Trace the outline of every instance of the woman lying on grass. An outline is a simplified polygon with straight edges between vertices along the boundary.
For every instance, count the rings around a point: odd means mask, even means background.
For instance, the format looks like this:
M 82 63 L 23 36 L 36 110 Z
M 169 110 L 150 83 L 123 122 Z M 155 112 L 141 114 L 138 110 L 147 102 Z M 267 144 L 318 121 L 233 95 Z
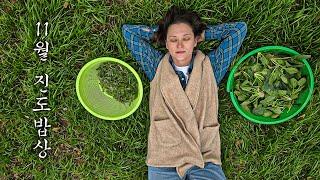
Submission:
M 141 65 L 147 76 L 151 80 L 149 101 L 150 119 L 150 127 L 148 137 L 148 149 L 146 161 L 148 168 L 148 179 L 156 180 L 187 179 L 226 179 L 221 167 L 220 142 L 218 115 L 218 85 L 226 73 L 229 66 L 236 55 L 245 37 L 247 31 L 246 24 L 242 22 L 227 23 L 213 26 L 204 24 L 197 13 L 172 6 L 158 25 L 150 26 L 123 24 L 122 31 L 128 47 L 134 57 Z M 198 42 L 212 39 L 222 40 L 220 45 L 206 55 L 197 49 Z M 151 46 L 151 42 L 156 42 L 168 49 L 167 53 L 163 54 Z

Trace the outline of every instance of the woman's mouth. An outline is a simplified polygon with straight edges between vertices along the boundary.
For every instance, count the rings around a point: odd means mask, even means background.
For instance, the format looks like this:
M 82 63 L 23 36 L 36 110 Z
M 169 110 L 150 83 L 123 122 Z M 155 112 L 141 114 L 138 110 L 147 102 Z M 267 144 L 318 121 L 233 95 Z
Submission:
M 175 53 L 180 54 L 185 53 L 185 51 L 178 51 Z

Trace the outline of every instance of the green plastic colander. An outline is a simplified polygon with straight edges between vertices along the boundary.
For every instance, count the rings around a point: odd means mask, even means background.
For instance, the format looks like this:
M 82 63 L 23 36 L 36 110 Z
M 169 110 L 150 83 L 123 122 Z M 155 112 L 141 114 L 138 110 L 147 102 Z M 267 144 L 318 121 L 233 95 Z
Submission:
M 85 109 L 93 115 L 99 118 L 107 120 L 119 120 L 127 117 L 136 111 L 140 104 L 142 100 L 143 96 L 143 88 L 141 80 L 139 76 L 135 70 L 128 64 L 118 59 L 110 57 L 102 57 L 93 60 L 87 63 L 80 71 L 77 77 L 76 84 L 76 90 L 78 98 L 81 103 Z M 129 106 L 122 103 L 113 98 L 109 95 L 103 92 L 99 83 L 98 71 L 96 69 L 101 65 L 99 64 L 109 61 L 118 63 L 129 69 L 132 75 L 136 77 L 138 85 L 138 94 L 136 99 Z

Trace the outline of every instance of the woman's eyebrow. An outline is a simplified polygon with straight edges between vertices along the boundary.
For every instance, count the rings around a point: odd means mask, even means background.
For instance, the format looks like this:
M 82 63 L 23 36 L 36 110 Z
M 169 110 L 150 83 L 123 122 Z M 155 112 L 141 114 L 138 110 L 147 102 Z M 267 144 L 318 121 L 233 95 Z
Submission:
M 185 34 L 182 36 L 190 35 L 192 34 Z M 176 36 L 168 36 L 171 37 L 178 37 Z

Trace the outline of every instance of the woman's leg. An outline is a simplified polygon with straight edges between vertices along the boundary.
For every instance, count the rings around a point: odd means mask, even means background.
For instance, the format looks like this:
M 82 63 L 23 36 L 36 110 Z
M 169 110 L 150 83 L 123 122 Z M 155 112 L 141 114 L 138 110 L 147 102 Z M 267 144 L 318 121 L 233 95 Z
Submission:
M 196 166 L 195 166 L 191 169 L 190 170 L 188 174 L 188 179 L 191 180 L 200 180 L 198 179 L 207 180 L 225 180 L 226 178 L 222 169 L 220 165 L 217 165 L 213 163 L 209 162 L 205 163 L 205 168 L 200 168 Z
M 180 178 L 177 172 L 175 167 L 158 167 L 148 166 L 148 180 L 180 180 Z

